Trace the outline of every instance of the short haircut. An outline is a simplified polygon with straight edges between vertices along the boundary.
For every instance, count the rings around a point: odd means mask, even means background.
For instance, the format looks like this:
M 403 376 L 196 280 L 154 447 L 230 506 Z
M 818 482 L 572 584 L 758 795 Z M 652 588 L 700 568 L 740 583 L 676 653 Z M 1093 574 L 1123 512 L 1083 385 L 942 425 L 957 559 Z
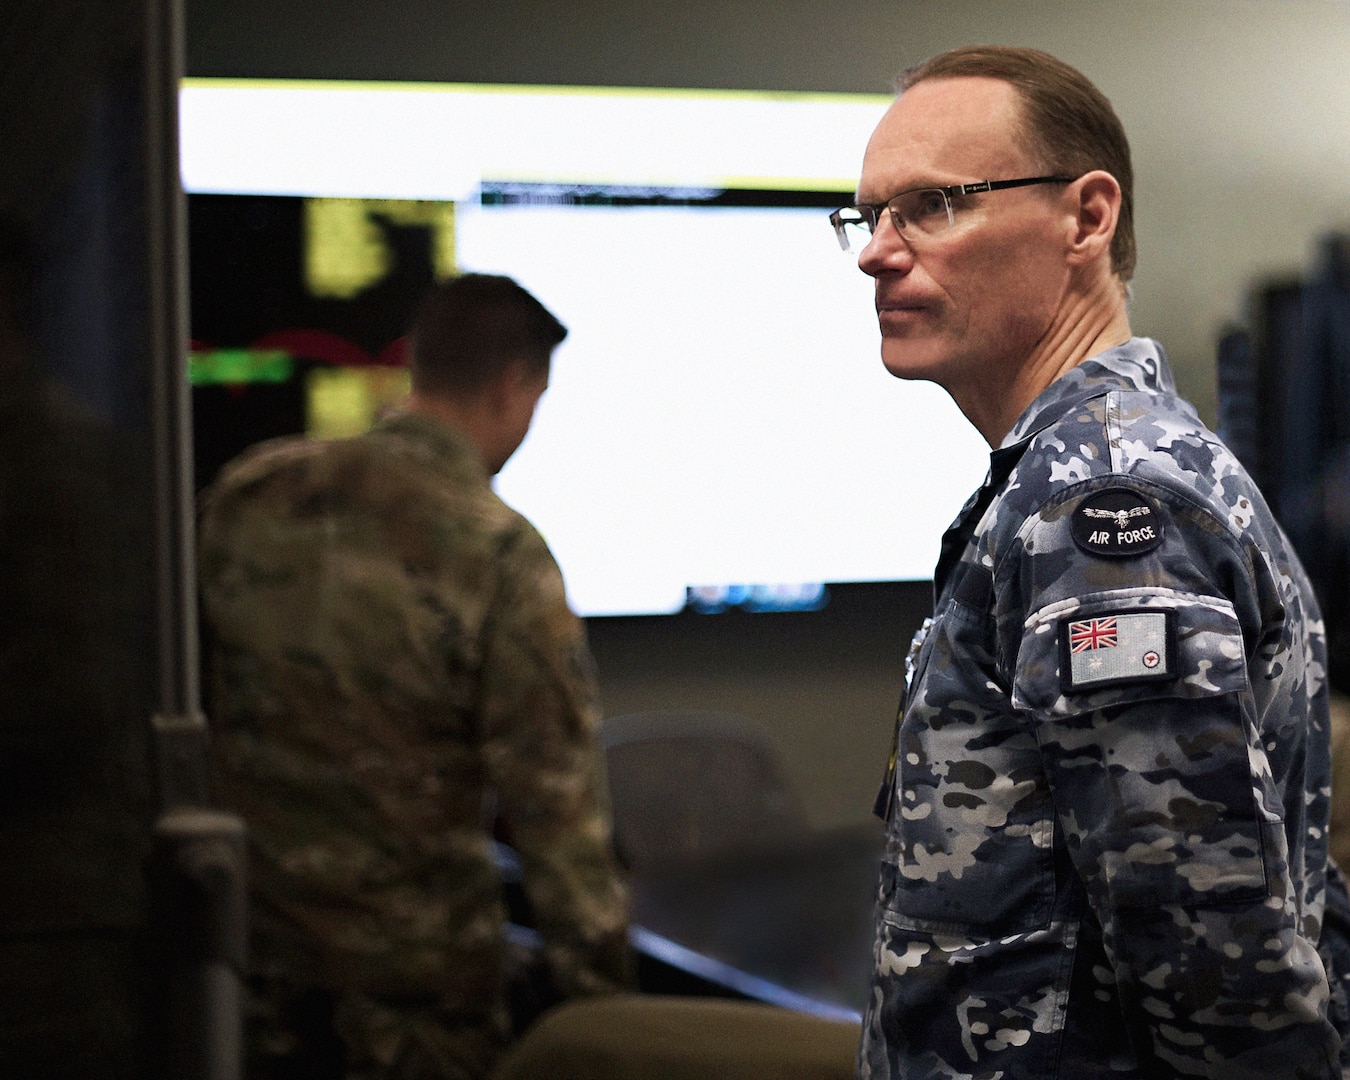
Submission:
M 1083 74 L 1048 53 L 1028 48 L 989 45 L 961 47 L 940 54 L 904 72 L 895 83 L 900 93 L 923 80 L 961 77 L 988 77 L 1010 83 L 1020 95 L 1026 128 L 1024 136 L 1046 172 L 1075 178 L 1097 168 L 1112 174 L 1121 187 L 1122 204 L 1111 248 L 1112 269 L 1124 283 L 1130 280 L 1137 261 L 1133 222 L 1133 175 L 1129 145 L 1124 129 L 1109 100 Z
M 567 329 L 544 305 L 515 281 L 507 276 L 467 273 L 434 283 L 424 292 L 410 332 L 410 364 L 414 391 L 452 396 L 471 395 L 493 382 L 513 363 L 521 360 L 536 374 L 547 375 L 552 350 L 567 336 Z

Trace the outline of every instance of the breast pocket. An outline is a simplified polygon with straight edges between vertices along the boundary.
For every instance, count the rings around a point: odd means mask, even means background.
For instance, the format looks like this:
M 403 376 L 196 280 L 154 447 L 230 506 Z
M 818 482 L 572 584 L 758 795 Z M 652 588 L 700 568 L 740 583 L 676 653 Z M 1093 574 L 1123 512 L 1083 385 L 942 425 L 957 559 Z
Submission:
M 936 619 L 924 651 L 899 732 L 895 808 L 888 827 L 888 859 L 882 875 L 882 913 L 889 922 L 906 929 L 987 937 L 1045 928 L 1054 902 L 1053 818 L 1036 742 L 1025 721 L 1010 708 L 1009 688 L 1001 684 L 994 661 L 992 620 L 984 613 L 952 601 Z

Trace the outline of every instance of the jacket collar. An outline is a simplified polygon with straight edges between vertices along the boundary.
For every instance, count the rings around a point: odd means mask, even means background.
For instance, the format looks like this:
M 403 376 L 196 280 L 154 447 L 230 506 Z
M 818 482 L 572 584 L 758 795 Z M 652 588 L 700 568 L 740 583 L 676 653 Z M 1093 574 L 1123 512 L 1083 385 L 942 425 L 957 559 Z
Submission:
M 1132 338 L 1128 342 L 1085 360 L 1051 384 L 1026 409 L 999 447 L 991 451 L 989 472 L 981 488 L 971 496 L 943 537 L 935 576 L 935 595 L 941 597 L 947 580 L 969 542 L 978 523 L 1019 462 L 1034 436 L 1087 402 L 1114 390 L 1139 390 L 1174 394 L 1175 382 L 1160 344 L 1148 338 Z
M 406 410 L 396 410 L 372 425 L 371 433 L 396 436 L 418 447 L 420 453 L 438 462 L 442 467 L 452 471 L 467 481 L 490 483 L 490 478 L 482 462 L 481 453 L 465 433 L 450 423 L 419 413 Z
M 1087 359 L 1063 375 L 1048 387 L 1028 406 L 1003 441 L 1000 450 L 1026 443 L 1035 434 L 1059 420 L 1084 403 L 1114 390 L 1139 390 L 1170 394 L 1176 392 L 1173 376 L 1160 344 L 1150 339 L 1135 337 L 1123 344 Z

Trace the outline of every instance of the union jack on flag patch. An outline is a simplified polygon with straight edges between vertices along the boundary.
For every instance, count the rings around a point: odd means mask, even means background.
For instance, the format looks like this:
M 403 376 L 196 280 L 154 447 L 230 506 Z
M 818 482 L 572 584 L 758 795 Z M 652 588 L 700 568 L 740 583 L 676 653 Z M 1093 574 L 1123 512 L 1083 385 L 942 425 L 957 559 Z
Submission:
M 1118 633 L 1116 616 L 1082 621 L 1074 621 L 1069 624 L 1069 643 L 1071 653 L 1118 647 Z

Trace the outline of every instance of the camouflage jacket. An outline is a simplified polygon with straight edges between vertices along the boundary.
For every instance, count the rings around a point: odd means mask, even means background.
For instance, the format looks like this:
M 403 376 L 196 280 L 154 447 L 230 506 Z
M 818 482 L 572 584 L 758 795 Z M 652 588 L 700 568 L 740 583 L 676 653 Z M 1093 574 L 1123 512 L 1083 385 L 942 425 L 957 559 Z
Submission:
M 883 804 L 889 825 L 879 896 L 874 976 L 858 1061 L 863 1078 L 1320 1078 L 1337 1076 L 1344 992 L 1319 948 L 1328 878 L 1329 726 L 1322 625 L 1307 578 L 1244 468 L 1175 393 L 1167 364 L 1155 342 L 1136 339 L 1082 363 L 1042 392 L 991 457 L 991 474 L 945 536 L 935 578 L 936 614 L 917 640 Z
M 201 501 L 199 551 L 201 593 L 212 649 L 209 709 L 213 727 L 214 778 L 222 801 L 240 811 L 250 830 L 255 969 L 267 975 L 390 1000 L 435 1000 L 444 1011 L 501 1015 L 504 909 L 487 823 L 493 804 L 510 833 L 555 983 L 564 995 L 609 990 L 629 981 L 628 894 L 613 860 L 607 794 L 596 738 L 599 717 L 593 667 L 581 624 L 568 609 L 560 573 L 539 533 L 496 497 L 472 444 L 448 426 L 408 413 L 386 420 L 362 437 L 330 443 L 285 438 L 254 448 L 230 465 Z

